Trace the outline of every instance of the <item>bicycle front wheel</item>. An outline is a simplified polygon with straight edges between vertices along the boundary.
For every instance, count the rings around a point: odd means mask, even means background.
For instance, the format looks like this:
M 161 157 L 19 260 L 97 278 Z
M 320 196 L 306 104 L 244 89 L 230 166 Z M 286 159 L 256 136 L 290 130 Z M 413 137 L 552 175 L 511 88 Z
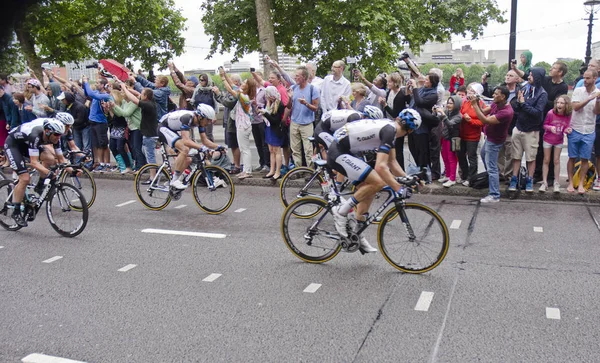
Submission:
M 12 214 L 14 210 L 12 207 L 12 193 L 14 189 L 14 183 L 9 180 L 2 180 L 0 183 L 0 225 L 5 229 L 11 231 L 16 231 L 23 228 L 17 224 L 12 217 Z
M 148 209 L 157 211 L 165 208 L 171 202 L 170 189 L 170 175 L 165 169 L 161 169 L 158 173 L 160 166 L 155 164 L 145 164 L 137 173 L 134 180 L 134 188 L 137 196 L 141 203 Z
M 75 171 L 81 171 L 81 176 L 73 175 L 65 171 L 64 170 L 62 174 L 59 179 L 61 183 L 67 183 L 72 185 L 80 191 L 86 199 L 88 208 L 91 208 L 96 198 L 96 193 L 97 191 L 95 181 L 91 173 L 85 168 L 79 168 Z
M 305 262 L 314 263 L 321 263 L 326 262 L 332 259 L 340 252 L 341 248 L 340 237 L 336 231 L 333 217 L 328 207 L 328 202 L 322 199 L 313 197 L 305 197 L 307 198 L 298 199 L 291 203 L 284 212 L 281 222 L 281 230 L 282 236 L 286 245 L 294 255 Z M 310 216 L 305 218 L 297 218 L 296 214 Z M 313 213 L 316 209 L 318 213 Z
M 75 186 L 65 183 L 59 183 L 54 189 L 46 201 L 46 212 L 49 221 L 54 230 L 64 237 L 74 237 L 80 234 L 85 229 L 88 219 L 88 211 L 87 202 L 81 192 Z
M 412 203 L 406 203 L 405 207 L 389 209 L 384 215 L 378 229 L 378 240 L 380 251 L 388 262 L 397 269 L 403 272 L 416 274 L 430 271 L 439 265 L 447 254 L 449 246 L 449 235 L 447 227 L 441 216 L 431 208 L 420 204 Z
M 192 182 L 192 191 L 197 204 L 205 213 L 216 215 L 225 212 L 231 205 L 234 199 L 235 193 L 235 189 L 232 181 L 228 173 L 222 168 L 215 166 L 205 166 L 205 172 L 196 172 Z
M 325 182 L 323 176 L 312 169 L 307 167 L 297 167 L 287 173 L 282 179 L 280 186 L 280 195 L 281 201 L 285 207 L 289 206 L 296 199 L 308 196 L 324 197 L 321 184 Z

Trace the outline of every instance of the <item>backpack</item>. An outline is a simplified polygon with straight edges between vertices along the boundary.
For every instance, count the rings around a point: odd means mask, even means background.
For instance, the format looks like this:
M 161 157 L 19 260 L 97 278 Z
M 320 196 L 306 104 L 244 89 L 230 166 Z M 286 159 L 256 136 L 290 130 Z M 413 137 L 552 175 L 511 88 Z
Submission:
M 489 176 L 487 171 L 478 174 L 473 177 L 469 180 L 469 186 L 475 189 L 484 189 L 489 188 Z
M 596 178 L 597 174 L 594 166 L 591 161 L 588 161 L 589 168 L 584 180 L 583 186 L 587 190 L 591 189 L 593 183 Z M 573 176 L 573 184 L 576 189 L 579 184 L 580 180 L 579 181 L 580 175 L 581 161 L 579 161 L 574 165 Z

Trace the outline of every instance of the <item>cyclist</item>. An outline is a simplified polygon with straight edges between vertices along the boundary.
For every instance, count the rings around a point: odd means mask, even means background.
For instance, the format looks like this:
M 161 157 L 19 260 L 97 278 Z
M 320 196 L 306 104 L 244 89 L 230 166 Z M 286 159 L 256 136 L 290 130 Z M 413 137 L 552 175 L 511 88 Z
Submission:
M 24 208 L 21 204 L 25 194 L 25 190 L 30 181 L 30 177 L 25 162 L 26 157 L 30 159 L 30 165 L 40 173 L 40 179 L 47 178 L 54 178 L 53 173 L 40 162 L 40 152 L 44 147 L 44 145 L 53 145 L 56 156 L 60 163 L 66 162 L 60 148 L 60 138 L 65 132 L 65 127 L 63 123 L 55 119 L 44 119 L 42 126 L 34 126 L 30 125 L 33 121 L 22 125 L 12 130 L 6 140 L 5 147 L 12 168 L 17 174 L 19 179 L 13 192 L 13 201 L 14 209 L 12 217 L 18 225 L 23 227 L 27 226 L 27 222 L 24 217 L 23 212 Z
M 384 118 L 382 111 L 377 107 L 369 105 L 364 108 L 363 113 L 357 111 L 345 109 L 333 110 L 326 112 L 323 116 L 322 121 L 315 127 L 314 136 L 315 140 L 326 150 L 333 141 L 333 133 L 347 123 L 359 120 L 364 118 L 373 119 L 380 119 Z
M 421 118 L 417 111 L 410 109 L 404 109 L 393 122 L 389 119 L 365 120 L 348 123 L 334 133 L 334 140 L 328 151 L 328 166 L 354 181 L 354 184 L 360 184 L 353 196 L 331 209 L 338 233 L 344 237 L 348 237 L 347 224 L 347 217 L 351 209 L 356 207 L 356 218 L 359 225 L 364 222 L 371 203 L 377 192 L 387 185 L 396 191 L 400 191 L 402 187 L 393 176 L 402 177 L 406 175 L 396 159 L 394 144 L 395 139 L 406 135 L 417 129 L 421 124 Z M 374 170 L 366 162 L 354 156 L 354 154 L 373 150 L 378 151 Z M 368 242 L 364 236 L 360 235 L 360 246 L 364 252 L 378 252 Z
M 193 141 L 191 137 L 191 128 L 198 126 L 202 144 L 212 149 L 225 148 L 207 139 L 205 127 L 215 119 L 215 111 L 211 106 L 204 104 L 199 104 L 195 111 L 179 110 L 166 114 L 159 120 L 158 129 L 159 140 L 178 151 L 178 154 L 175 161 L 174 172 L 170 185 L 177 189 L 186 189 L 188 186 L 179 179 L 183 171 L 190 165 L 191 161 L 189 154 L 190 149 L 201 149 L 203 146 Z

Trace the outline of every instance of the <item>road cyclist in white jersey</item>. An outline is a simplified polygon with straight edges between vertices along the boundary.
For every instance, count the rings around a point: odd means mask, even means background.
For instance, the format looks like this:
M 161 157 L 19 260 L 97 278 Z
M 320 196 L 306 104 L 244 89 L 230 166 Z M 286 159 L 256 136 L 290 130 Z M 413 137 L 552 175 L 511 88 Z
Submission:
M 174 171 L 169 185 L 177 189 L 186 189 L 188 185 L 183 183 L 180 179 L 183 171 L 191 164 L 190 149 L 194 149 L 201 150 L 203 146 L 213 149 L 221 149 L 225 152 L 225 148 L 209 140 L 205 131 L 206 126 L 216 118 L 214 109 L 210 106 L 205 104 L 200 104 L 195 111 L 179 110 L 166 114 L 159 120 L 158 129 L 159 140 L 163 142 L 172 148 L 177 150 L 178 154 L 175 160 Z M 197 143 L 191 138 L 191 132 L 193 127 L 198 127 L 200 134 L 200 138 L 203 145 Z
M 394 142 L 396 138 L 405 136 L 418 128 L 421 124 L 421 118 L 417 111 L 410 109 L 404 109 L 394 121 L 388 119 L 362 120 L 348 123 L 334 133 L 334 141 L 330 146 L 327 153 L 328 166 L 354 181 L 354 184 L 358 186 L 353 196 L 332 209 L 337 232 L 344 237 L 348 237 L 348 215 L 352 209 L 356 208 L 355 215 L 360 229 L 360 223 L 364 223 L 371 203 L 377 192 L 387 185 L 395 191 L 400 193 L 404 187 L 394 177 L 403 177 L 407 175 L 396 160 Z M 375 167 L 371 168 L 366 162 L 355 156 L 357 153 L 375 150 L 377 153 Z M 364 236 L 360 235 L 360 247 L 366 252 L 378 252 L 375 248 L 370 245 Z

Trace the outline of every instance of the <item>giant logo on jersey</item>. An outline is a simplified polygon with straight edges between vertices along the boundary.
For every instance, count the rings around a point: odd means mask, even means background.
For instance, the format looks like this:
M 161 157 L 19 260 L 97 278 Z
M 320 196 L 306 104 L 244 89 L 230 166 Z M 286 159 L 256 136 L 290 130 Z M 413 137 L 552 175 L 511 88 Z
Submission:
M 367 136 L 361 137 L 357 137 L 357 141 L 362 142 L 370 140 L 374 138 L 375 138 L 375 134 L 372 134 Z

